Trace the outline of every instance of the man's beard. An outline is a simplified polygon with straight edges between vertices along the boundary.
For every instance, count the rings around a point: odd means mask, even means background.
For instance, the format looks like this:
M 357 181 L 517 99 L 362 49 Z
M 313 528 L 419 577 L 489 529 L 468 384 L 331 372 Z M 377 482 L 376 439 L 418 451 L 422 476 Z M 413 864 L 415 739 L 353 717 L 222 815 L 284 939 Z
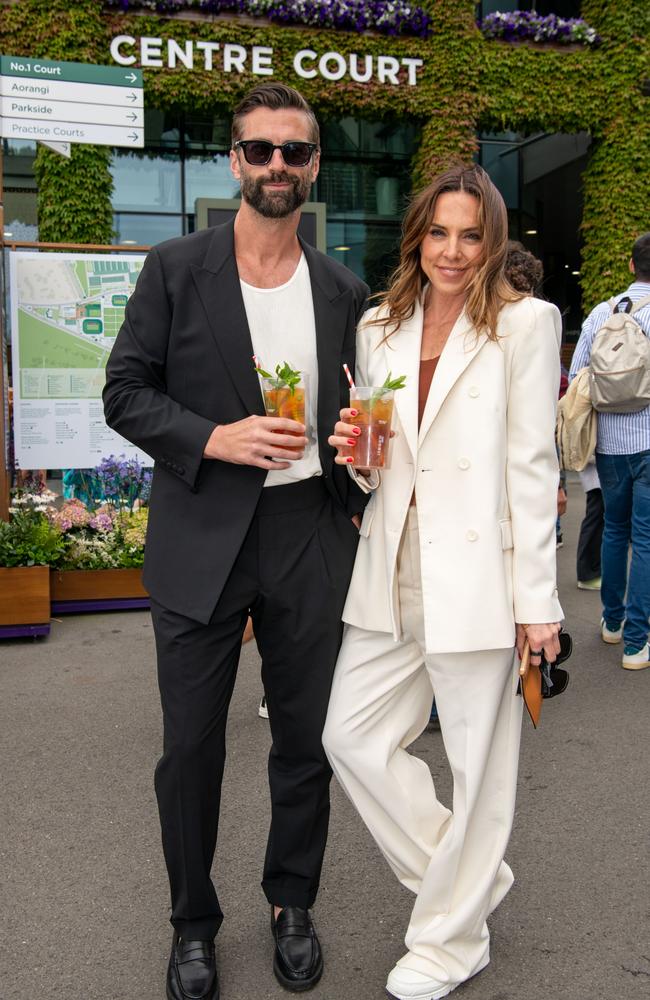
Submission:
M 265 176 L 254 179 L 249 175 L 242 172 L 240 183 L 242 197 L 253 209 L 265 218 L 285 218 L 301 207 L 307 200 L 311 187 L 312 181 L 308 174 L 295 176 L 284 172 L 273 171 Z M 264 183 L 289 183 L 292 187 L 286 190 L 270 192 L 264 189 Z

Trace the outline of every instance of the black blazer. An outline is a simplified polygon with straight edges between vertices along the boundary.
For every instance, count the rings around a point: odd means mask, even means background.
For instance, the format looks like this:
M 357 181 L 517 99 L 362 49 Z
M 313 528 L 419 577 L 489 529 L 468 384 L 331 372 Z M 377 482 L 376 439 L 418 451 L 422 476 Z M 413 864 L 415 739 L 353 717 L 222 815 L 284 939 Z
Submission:
M 209 621 L 254 514 L 267 472 L 262 469 L 202 458 L 204 447 L 214 427 L 264 412 L 262 396 L 252 360 L 253 350 L 236 266 L 233 222 L 161 244 L 148 254 L 106 368 L 107 382 L 103 393 L 106 423 L 155 459 L 143 580 L 152 597 L 169 609 L 204 623 Z M 334 464 L 334 450 L 326 443 L 342 406 L 348 403 L 348 386 L 342 364 L 354 371 L 356 325 L 364 310 L 368 287 L 344 267 L 303 242 L 310 275 L 315 316 L 319 386 L 317 406 L 319 455 L 325 484 L 335 502 L 350 516 L 363 508 L 366 498 L 351 480 L 345 468 Z

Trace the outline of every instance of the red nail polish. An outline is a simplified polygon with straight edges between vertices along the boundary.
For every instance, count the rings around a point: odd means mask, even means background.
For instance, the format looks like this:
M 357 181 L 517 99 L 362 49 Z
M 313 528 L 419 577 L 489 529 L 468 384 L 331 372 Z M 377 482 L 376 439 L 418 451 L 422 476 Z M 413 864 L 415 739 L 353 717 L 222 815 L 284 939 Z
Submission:
M 353 461 L 353 457 L 347 457 L 346 459 L 347 463 L 352 463 Z
M 356 409 L 352 409 L 350 412 L 353 417 L 358 415 L 358 411 Z
M 352 446 L 356 444 L 356 439 L 348 439 L 347 442 L 348 445 Z
M 361 434 L 361 429 L 357 427 L 356 426 L 353 430 L 353 433 L 358 436 L 359 435 Z

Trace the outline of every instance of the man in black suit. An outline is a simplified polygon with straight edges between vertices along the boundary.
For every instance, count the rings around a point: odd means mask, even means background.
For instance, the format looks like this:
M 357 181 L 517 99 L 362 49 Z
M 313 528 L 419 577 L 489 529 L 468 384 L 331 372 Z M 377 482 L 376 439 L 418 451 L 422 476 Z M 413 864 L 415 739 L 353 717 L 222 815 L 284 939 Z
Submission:
M 356 548 L 358 518 L 366 499 L 342 467 L 335 465 L 327 437 L 348 397 L 344 362 L 353 370 L 356 328 L 369 290 L 351 272 L 301 241 L 296 232 L 301 208 L 317 175 L 320 157 L 318 124 L 300 93 L 279 83 L 254 87 L 234 111 L 231 168 L 241 187 L 242 203 L 234 222 L 164 243 L 149 253 L 108 363 L 104 398 L 107 423 L 155 459 L 143 582 L 151 595 L 164 725 L 164 750 L 155 779 L 171 893 L 174 936 L 166 992 L 170 1000 L 215 1000 L 219 994 L 213 942 L 223 917 L 210 873 L 216 843 L 227 714 L 236 674 L 243 630 L 250 612 L 263 662 L 262 671 L 273 741 L 269 762 L 272 815 L 262 885 L 271 907 L 276 977 L 288 990 L 306 990 L 319 980 L 324 965 L 309 911 L 316 897 L 328 827 L 330 770 L 320 741 L 341 633 L 341 615 Z M 301 422 L 266 415 L 252 355 L 269 371 L 284 362 L 310 376 L 313 437 Z

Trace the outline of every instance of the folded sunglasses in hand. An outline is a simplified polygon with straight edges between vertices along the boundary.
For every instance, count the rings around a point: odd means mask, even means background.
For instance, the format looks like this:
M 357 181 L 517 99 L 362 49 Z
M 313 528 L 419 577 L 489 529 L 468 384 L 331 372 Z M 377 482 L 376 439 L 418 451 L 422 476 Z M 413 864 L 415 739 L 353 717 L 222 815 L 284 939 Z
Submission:
M 548 663 L 542 655 L 541 667 L 542 689 L 542 698 L 547 699 L 557 696 L 565 691 L 569 681 L 569 673 L 565 670 L 559 669 L 559 665 L 567 660 L 571 655 L 573 647 L 572 639 L 569 633 L 562 630 L 559 634 L 560 652 L 553 663 Z
M 571 656 L 572 648 L 572 640 L 569 633 L 561 631 L 558 636 L 560 644 L 560 652 L 554 662 L 548 663 L 542 653 L 540 666 L 533 666 L 530 661 L 530 650 L 528 642 L 526 642 L 520 668 L 520 677 L 518 693 L 522 695 L 526 708 L 536 729 L 539 722 L 543 700 L 551 698 L 563 693 L 568 684 L 569 675 L 566 670 L 560 669 L 559 665 Z

